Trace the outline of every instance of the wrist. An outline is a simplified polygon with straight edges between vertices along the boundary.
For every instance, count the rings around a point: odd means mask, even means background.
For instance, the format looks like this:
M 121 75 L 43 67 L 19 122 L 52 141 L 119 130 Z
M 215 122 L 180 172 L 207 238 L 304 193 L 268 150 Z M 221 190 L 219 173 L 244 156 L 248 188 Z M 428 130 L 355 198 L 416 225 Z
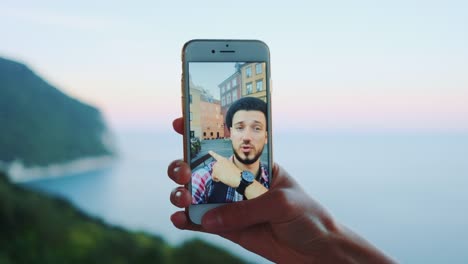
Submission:
M 228 185 L 233 188 L 238 188 L 241 182 L 241 172 L 243 172 L 239 169 L 236 169 L 236 171 L 235 176 L 230 177 L 229 180 L 230 180 Z
M 231 187 L 235 189 L 238 188 L 241 182 L 241 178 L 240 176 L 241 172 L 240 170 L 236 177 L 232 177 L 232 183 Z

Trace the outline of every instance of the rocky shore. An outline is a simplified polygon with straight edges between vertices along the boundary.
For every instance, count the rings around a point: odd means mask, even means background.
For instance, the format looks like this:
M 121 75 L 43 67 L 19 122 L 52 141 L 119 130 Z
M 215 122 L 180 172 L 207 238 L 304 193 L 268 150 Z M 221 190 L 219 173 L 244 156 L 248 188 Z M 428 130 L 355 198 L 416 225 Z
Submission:
M 60 177 L 91 171 L 109 168 L 115 163 L 117 159 L 115 156 L 106 155 L 104 156 L 86 157 L 63 163 L 57 163 L 44 166 L 39 166 L 25 167 L 23 163 L 19 160 L 16 160 L 8 164 L 0 162 L 0 169 L 6 172 L 12 182 L 17 183 L 22 183 L 35 180 L 42 179 Z

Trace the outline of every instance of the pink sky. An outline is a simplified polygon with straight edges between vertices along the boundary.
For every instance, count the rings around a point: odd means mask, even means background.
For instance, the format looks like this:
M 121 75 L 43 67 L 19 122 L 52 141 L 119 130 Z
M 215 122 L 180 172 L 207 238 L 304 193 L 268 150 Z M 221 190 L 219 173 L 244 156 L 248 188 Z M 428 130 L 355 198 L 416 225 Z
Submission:
M 298 129 L 302 131 L 313 130 L 391 131 L 433 131 L 437 132 L 452 131 L 468 131 L 468 94 L 462 95 L 435 94 L 429 95 L 411 94 L 346 94 L 314 95 L 311 91 L 310 95 L 298 97 L 289 96 L 277 97 L 273 96 L 273 123 L 276 129 L 283 130 Z M 106 115 L 114 126 L 128 128 L 146 128 L 160 130 L 170 129 L 170 125 L 173 119 L 181 114 L 180 97 L 172 96 L 156 97 L 138 97 L 133 101 L 117 101 L 106 103 L 103 109 Z

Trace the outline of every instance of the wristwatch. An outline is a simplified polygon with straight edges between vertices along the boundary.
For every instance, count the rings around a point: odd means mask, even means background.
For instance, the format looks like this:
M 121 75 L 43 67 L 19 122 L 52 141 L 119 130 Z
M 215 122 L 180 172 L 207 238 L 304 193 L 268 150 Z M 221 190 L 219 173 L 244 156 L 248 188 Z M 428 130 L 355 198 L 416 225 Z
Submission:
M 245 191 L 246 188 L 254 182 L 255 178 L 254 174 L 249 171 L 242 171 L 241 174 L 241 181 L 239 185 L 236 189 L 236 190 L 239 194 L 244 195 Z

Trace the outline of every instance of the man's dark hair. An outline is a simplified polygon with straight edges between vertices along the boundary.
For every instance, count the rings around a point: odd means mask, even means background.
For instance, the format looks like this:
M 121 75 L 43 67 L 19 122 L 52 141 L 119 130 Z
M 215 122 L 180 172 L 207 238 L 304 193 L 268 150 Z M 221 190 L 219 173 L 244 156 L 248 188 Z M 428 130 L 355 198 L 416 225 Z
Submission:
M 233 117 L 236 112 L 241 110 L 252 111 L 259 111 L 263 113 L 267 122 L 268 122 L 267 113 L 267 104 L 262 100 L 255 97 L 244 97 L 238 100 L 237 100 L 231 105 L 226 114 L 226 118 L 225 119 L 227 127 L 230 128 L 232 127 L 232 121 Z

